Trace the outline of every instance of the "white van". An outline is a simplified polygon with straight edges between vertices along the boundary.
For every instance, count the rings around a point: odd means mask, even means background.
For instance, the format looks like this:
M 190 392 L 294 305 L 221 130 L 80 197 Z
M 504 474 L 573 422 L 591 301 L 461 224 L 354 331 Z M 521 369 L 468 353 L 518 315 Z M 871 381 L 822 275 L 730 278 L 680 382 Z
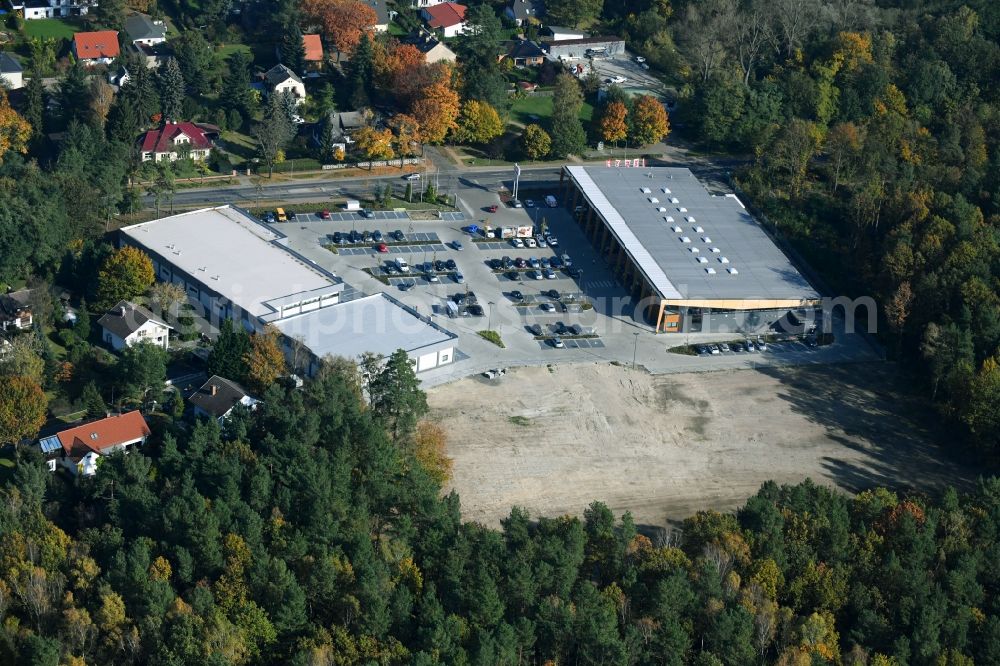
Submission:
M 398 270 L 402 273 L 407 273 L 411 270 L 408 264 L 403 258 L 398 258 L 394 260 Z

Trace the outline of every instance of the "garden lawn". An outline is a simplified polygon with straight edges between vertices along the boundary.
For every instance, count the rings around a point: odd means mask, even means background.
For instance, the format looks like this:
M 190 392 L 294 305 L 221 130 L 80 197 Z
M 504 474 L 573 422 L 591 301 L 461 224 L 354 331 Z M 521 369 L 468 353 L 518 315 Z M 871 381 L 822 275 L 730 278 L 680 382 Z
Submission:
M 548 123 L 553 111 L 553 97 L 549 95 L 542 95 L 537 94 L 527 96 L 514 102 L 511 107 L 511 121 L 523 125 L 538 123 L 548 130 Z M 593 117 L 594 107 L 585 101 L 581 108 L 579 116 L 584 123 L 589 123 Z M 530 118 L 535 115 L 537 119 Z
M 83 28 L 79 23 L 54 18 L 52 19 L 36 19 L 25 21 L 25 26 L 24 31 L 27 37 L 32 37 L 62 39 L 71 40 L 74 34 Z

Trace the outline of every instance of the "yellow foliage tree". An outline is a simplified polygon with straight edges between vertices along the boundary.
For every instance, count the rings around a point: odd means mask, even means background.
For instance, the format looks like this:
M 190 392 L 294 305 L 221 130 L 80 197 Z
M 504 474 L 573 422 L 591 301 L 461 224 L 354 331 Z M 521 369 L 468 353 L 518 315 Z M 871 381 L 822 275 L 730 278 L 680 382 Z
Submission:
M 263 393 L 285 370 L 285 358 L 282 351 L 280 341 L 280 332 L 269 326 L 264 332 L 252 335 L 250 348 L 244 358 L 247 367 L 248 379 L 253 388 Z
M 646 145 L 658 142 L 666 138 L 669 133 L 669 120 L 663 104 L 657 98 L 647 95 L 642 95 L 636 100 L 633 111 L 632 136 L 632 141 L 639 145 Z
M 144 252 L 131 246 L 124 246 L 110 255 L 103 264 L 98 274 L 98 303 L 100 308 L 109 308 L 123 300 L 129 301 L 146 292 L 153 282 L 155 277 L 152 262 Z
M 447 436 L 440 425 L 427 421 L 421 421 L 417 426 L 414 436 L 414 456 L 429 474 L 438 484 L 443 485 L 451 478 L 453 466 L 453 460 L 446 455 Z
M 442 66 L 436 80 L 425 88 L 422 95 L 415 101 L 411 111 L 422 129 L 424 141 L 431 143 L 441 143 L 449 133 L 457 127 L 457 119 L 460 111 L 459 96 L 451 82 L 451 68 Z
M 393 148 L 393 134 L 389 128 L 379 130 L 369 126 L 365 126 L 355 133 L 354 139 L 358 147 L 369 160 L 385 160 L 392 159 L 395 154 Z
M 504 125 L 497 111 L 488 103 L 475 100 L 468 100 L 462 107 L 458 125 L 455 131 L 455 138 L 459 141 L 482 144 L 487 143 L 500 136 L 503 132 Z
M 6 91 L 0 86 L 0 163 L 8 150 L 24 154 L 27 150 L 27 145 L 32 133 L 32 128 L 31 124 L 10 107 Z

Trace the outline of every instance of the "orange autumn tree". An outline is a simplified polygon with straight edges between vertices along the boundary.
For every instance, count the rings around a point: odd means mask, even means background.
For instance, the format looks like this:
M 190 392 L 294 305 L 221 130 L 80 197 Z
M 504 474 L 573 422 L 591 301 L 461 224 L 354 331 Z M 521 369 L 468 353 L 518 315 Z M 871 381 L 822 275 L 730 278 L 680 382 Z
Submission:
M 370 31 L 377 21 L 377 14 L 371 6 L 359 0 L 302 0 L 301 9 L 304 14 L 319 24 L 326 36 L 338 51 L 338 62 L 342 53 L 351 53 L 357 45 L 363 32 Z
M 423 140 L 429 143 L 441 143 L 450 131 L 456 128 L 460 109 L 459 96 L 452 84 L 450 67 L 446 66 L 440 68 L 440 73 L 434 82 L 425 88 L 422 94 L 414 103 L 412 109 L 412 115 L 423 129 Z
M 407 157 L 411 157 L 417 154 L 422 139 L 419 122 L 413 116 L 406 114 L 398 114 L 390 120 L 389 125 L 395 133 L 395 144 L 397 153 L 401 159 L 401 166 L 403 166 L 402 160 Z
M 262 393 L 286 370 L 285 358 L 281 348 L 281 335 L 276 328 L 268 326 L 263 332 L 254 334 L 250 341 L 250 348 L 245 354 L 243 359 L 247 369 L 247 378 L 252 387 Z
M 24 154 L 27 150 L 27 144 L 32 132 L 32 125 L 21 116 L 10 106 L 5 89 L 0 85 L 0 163 L 7 151 L 14 151 Z
M 603 115 L 600 122 L 600 131 L 602 139 L 606 142 L 612 142 L 617 144 L 618 142 L 626 139 L 628 129 L 626 121 L 628 110 L 624 103 L 619 101 L 615 101 L 608 104 L 604 111 Z
M 424 54 L 413 45 L 396 43 L 388 49 L 383 80 L 384 87 L 390 88 L 399 99 L 410 100 L 416 96 L 421 82 L 420 69 L 425 66 Z

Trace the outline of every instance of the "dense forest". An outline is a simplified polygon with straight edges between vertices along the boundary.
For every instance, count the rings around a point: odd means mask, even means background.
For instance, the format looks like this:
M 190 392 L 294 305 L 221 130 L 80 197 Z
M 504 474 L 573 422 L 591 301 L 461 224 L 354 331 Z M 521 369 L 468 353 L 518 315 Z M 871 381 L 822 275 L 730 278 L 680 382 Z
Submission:
M 31 665 L 82 664 L 717 664 L 988 664 L 1000 662 L 1000 481 L 990 480 L 968 497 L 948 492 L 939 500 L 872 489 L 853 499 L 809 483 L 793 487 L 764 486 L 735 516 L 704 512 L 686 520 L 680 537 L 640 531 L 627 514 L 616 518 L 606 506 L 594 502 L 581 517 L 537 518 L 514 507 L 500 531 L 461 521 L 458 496 L 440 496 L 441 465 L 417 420 L 427 408 L 404 355 L 381 370 L 360 374 L 352 364 L 333 363 L 303 389 L 271 386 L 259 411 L 237 415 L 221 433 L 212 421 L 189 427 L 163 417 L 143 451 L 106 458 L 94 479 L 69 485 L 26 450 L 0 494 L 0 663 Z

